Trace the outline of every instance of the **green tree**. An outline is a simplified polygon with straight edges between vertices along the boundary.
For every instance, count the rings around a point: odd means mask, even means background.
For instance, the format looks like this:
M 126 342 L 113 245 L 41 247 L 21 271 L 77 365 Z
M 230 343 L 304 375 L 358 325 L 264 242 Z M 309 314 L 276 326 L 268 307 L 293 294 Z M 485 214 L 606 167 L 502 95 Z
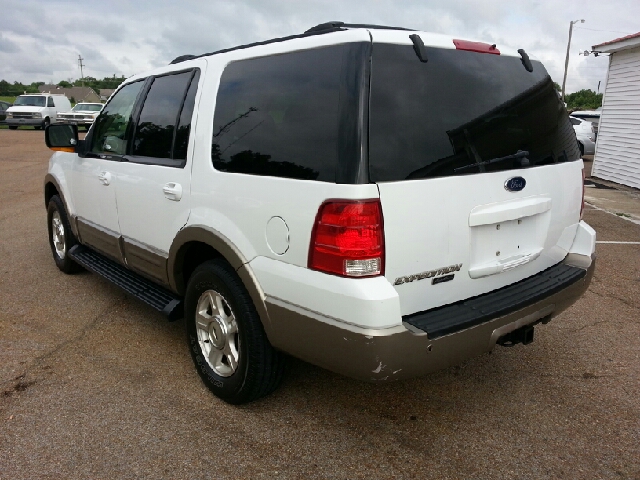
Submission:
M 70 82 L 63 80 L 57 84 L 57 85 L 63 88 L 69 88 L 73 86 Z
M 5 80 L 3 79 L 4 80 L 0 80 L 0 96 L 10 96 L 11 94 L 11 84 Z
M 565 95 L 565 99 L 568 109 L 573 110 L 592 110 L 601 107 L 603 94 L 602 93 L 598 94 L 594 91 L 589 89 L 584 89 L 577 92 Z

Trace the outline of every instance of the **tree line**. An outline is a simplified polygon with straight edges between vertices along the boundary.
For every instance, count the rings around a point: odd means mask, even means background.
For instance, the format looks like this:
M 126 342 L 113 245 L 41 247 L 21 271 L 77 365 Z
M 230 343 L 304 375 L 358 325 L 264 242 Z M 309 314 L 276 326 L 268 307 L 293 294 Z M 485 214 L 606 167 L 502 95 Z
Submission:
M 602 106 L 603 93 L 598 94 L 594 91 L 588 89 L 584 89 L 570 94 L 565 94 L 565 100 L 568 110 L 594 110 Z
M 565 102 L 567 108 L 570 112 L 580 110 L 594 110 L 602 106 L 602 102 L 603 94 L 589 89 L 581 89 L 583 90 L 569 94 L 565 94 Z M 561 87 L 557 82 L 553 82 L 554 86 L 558 92 L 561 92 Z
M 106 77 L 101 80 L 91 77 L 85 77 L 81 79 L 74 80 L 73 82 L 63 80 L 55 84 L 61 87 L 66 88 L 75 86 L 79 87 L 84 86 L 92 88 L 98 94 L 100 89 L 115 89 L 125 80 L 125 76 L 119 77 L 114 76 L 112 77 Z M 10 83 L 4 80 L 0 80 L 0 96 L 17 96 L 25 93 L 38 93 L 38 86 L 45 84 L 45 82 L 34 82 L 30 84 L 23 84 L 19 82 Z

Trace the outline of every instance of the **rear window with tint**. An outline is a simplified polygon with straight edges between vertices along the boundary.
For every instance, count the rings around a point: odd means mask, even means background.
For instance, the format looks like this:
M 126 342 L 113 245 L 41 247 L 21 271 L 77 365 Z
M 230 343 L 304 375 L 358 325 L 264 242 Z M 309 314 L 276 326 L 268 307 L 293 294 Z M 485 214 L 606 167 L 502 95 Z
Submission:
M 533 62 L 533 73 L 525 69 L 520 58 L 447 49 L 427 48 L 428 63 L 420 62 L 412 46 L 376 44 L 373 49 L 370 114 L 369 161 L 370 179 L 375 182 L 469 174 L 539 166 L 580 159 L 574 130 L 547 72 L 539 62 Z
M 233 62 L 223 72 L 217 97 L 212 140 L 212 159 L 214 167 L 220 171 L 335 182 L 338 157 L 338 139 L 340 116 L 340 84 L 345 46 L 335 46 Z

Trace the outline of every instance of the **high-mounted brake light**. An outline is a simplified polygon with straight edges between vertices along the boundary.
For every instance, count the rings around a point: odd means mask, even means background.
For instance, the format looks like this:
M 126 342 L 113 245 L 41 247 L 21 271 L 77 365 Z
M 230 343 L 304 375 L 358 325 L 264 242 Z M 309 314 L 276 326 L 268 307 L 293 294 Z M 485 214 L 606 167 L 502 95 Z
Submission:
M 360 277 L 380 275 L 384 273 L 384 242 L 383 221 L 381 205 L 379 199 L 354 201 L 350 200 L 334 200 L 325 202 L 320 206 L 312 232 L 310 245 L 308 266 L 312 269 L 348 277 Z
M 453 39 L 453 42 L 457 50 L 463 50 L 475 52 L 480 53 L 486 53 L 491 54 L 500 55 L 500 51 L 497 49 L 495 44 L 489 44 L 481 42 L 474 42 L 465 40 Z

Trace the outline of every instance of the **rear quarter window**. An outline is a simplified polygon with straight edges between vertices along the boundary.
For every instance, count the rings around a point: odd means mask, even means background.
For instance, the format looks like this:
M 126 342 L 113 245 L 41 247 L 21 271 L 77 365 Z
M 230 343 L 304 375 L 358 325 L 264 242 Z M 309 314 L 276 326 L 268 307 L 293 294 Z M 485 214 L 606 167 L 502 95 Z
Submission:
M 335 182 L 339 143 L 341 74 L 347 46 L 332 46 L 274 56 L 238 61 L 228 65 L 222 75 L 218 92 L 214 117 L 212 145 L 212 165 L 219 171 L 331 182 Z

